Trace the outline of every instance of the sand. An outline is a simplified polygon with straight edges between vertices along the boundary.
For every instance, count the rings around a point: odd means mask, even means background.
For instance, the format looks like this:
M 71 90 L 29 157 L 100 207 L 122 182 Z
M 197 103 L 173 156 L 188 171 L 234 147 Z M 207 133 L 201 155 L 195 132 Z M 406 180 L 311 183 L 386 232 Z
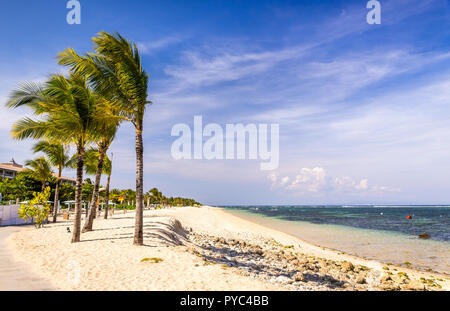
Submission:
M 67 227 L 72 228 L 71 221 L 60 221 L 55 224 L 50 224 L 41 229 L 26 227 L 8 237 L 7 244 L 16 261 L 21 262 L 34 274 L 50 282 L 55 289 L 66 290 L 286 290 L 290 287 L 256 278 L 238 269 L 208 262 L 194 250 L 199 248 L 189 238 L 189 233 L 248 241 L 254 244 L 263 245 L 269 239 L 285 245 L 293 245 L 292 251 L 330 260 L 349 261 L 355 264 L 367 266 L 381 275 L 385 266 L 381 263 L 352 256 L 309 244 L 288 234 L 268 228 L 230 214 L 218 208 L 204 206 L 200 208 L 190 207 L 144 211 L 144 233 L 145 245 L 140 247 L 132 245 L 134 226 L 134 212 L 117 213 L 109 219 L 97 218 L 94 222 L 94 231 L 82 234 L 80 243 L 70 243 L 71 233 L 67 233 Z M 448 278 L 441 276 L 398 267 L 398 271 L 404 271 L 412 278 L 424 278 L 443 279 L 439 283 L 443 290 L 450 289 L 450 282 Z

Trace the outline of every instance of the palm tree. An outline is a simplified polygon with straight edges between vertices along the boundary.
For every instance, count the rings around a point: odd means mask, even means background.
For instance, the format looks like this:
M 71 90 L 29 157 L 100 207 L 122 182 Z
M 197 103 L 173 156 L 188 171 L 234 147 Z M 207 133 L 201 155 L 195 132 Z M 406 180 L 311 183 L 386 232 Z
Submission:
M 109 206 L 110 186 L 110 182 L 112 171 L 112 165 L 113 153 L 111 153 L 111 157 L 110 160 L 107 156 L 105 159 L 105 164 L 103 168 L 104 170 L 104 175 L 105 173 L 108 177 L 107 178 L 107 182 L 105 192 L 105 210 L 104 219 L 107 219 L 108 215 Z
M 40 157 L 33 160 L 27 160 L 24 165 L 30 167 L 23 171 L 27 173 L 35 179 L 41 182 L 42 186 L 42 192 L 45 190 L 46 184 L 50 177 L 52 177 L 52 172 L 50 163 L 43 157 Z
M 79 75 L 72 74 L 68 77 L 61 75 L 54 75 L 43 85 L 32 83 L 25 83 L 18 89 L 12 92 L 7 106 L 13 108 L 25 105 L 33 109 L 35 114 L 41 117 L 34 120 L 26 117 L 18 121 L 13 125 L 12 136 L 18 140 L 29 138 L 38 139 L 44 138 L 57 140 L 65 144 L 74 144 L 77 150 L 76 171 L 75 210 L 75 218 L 72 239 L 72 243 L 80 241 L 83 170 L 86 145 L 99 139 L 103 123 L 108 122 L 108 110 L 102 108 L 97 96 L 89 86 L 87 80 Z
M 104 171 L 104 163 L 107 158 L 106 153 L 110 146 L 115 136 L 118 126 L 118 122 L 110 122 L 103 132 L 103 136 L 101 140 L 97 143 L 98 149 L 91 149 L 86 166 L 86 173 L 91 174 L 95 174 L 96 178 L 95 177 L 94 189 L 90 206 L 91 207 L 89 213 L 88 217 L 86 219 L 82 232 L 92 231 L 93 222 L 96 215 L 96 204 L 98 199 L 100 186 L 101 176 Z
M 58 175 L 55 188 L 54 202 L 53 211 L 53 221 L 55 224 L 57 217 L 58 205 L 59 193 L 59 189 L 62 173 L 63 168 L 68 167 L 70 159 L 68 153 L 68 145 L 61 144 L 56 142 L 52 142 L 43 140 L 35 144 L 33 148 L 33 153 L 43 152 L 46 156 L 51 165 L 58 168 Z
M 139 53 L 136 44 L 125 39 L 119 34 L 114 35 L 104 32 L 100 32 L 97 37 L 93 38 L 95 53 L 90 53 L 84 56 L 78 55 L 74 50 L 70 48 L 59 54 L 59 64 L 69 66 L 72 71 L 86 76 L 96 91 L 106 96 L 110 96 L 120 101 L 120 111 L 122 118 L 132 123 L 135 127 L 136 171 L 136 213 L 134 239 L 134 245 L 143 245 L 143 142 L 142 138 L 144 113 L 147 105 L 151 103 L 147 100 L 148 74 L 143 70 Z

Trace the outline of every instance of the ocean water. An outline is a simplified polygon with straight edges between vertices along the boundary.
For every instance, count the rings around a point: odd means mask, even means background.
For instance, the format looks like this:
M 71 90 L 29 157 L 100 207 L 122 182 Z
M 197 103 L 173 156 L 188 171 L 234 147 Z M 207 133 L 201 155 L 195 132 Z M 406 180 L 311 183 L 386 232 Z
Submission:
M 304 221 L 316 224 L 325 224 L 346 226 L 366 229 L 381 230 L 399 232 L 414 236 L 427 232 L 432 239 L 446 241 L 450 241 L 450 206 L 374 206 L 227 206 L 226 209 L 237 210 L 241 210 L 290 221 Z M 407 215 L 412 215 L 412 219 L 406 219 Z
M 293 235 L 313 244 L 334 249 L 369 259 L 379 260 L 383 262 L 402 265 L 406 262 L 410 262 L 412 267 L 424 270 L 431 269 L 439 272 L 450 273 L 450 206 L 385 206 L 374 205 L 370 206 L 222 206 L 222 208 L 238 216 Z M 425 232 L 431 236 L 428 240 L 421 239 L 417 236 Z M 407 219 L 407 215 L 411 215 L 412 219 Z

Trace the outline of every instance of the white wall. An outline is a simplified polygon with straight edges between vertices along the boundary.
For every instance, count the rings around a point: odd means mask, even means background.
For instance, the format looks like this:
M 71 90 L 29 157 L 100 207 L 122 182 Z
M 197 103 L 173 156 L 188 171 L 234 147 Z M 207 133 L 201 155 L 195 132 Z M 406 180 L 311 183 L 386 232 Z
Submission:
M 20 207 L 20 205 L 2 205 L 4 206 L 0 206 L 0 226 L 17 225 L 25 224 L 26 223 L 31 224 L 32 220 L 30 219 L 26 222 L 19 218 L 18 218 L 17 214 Z

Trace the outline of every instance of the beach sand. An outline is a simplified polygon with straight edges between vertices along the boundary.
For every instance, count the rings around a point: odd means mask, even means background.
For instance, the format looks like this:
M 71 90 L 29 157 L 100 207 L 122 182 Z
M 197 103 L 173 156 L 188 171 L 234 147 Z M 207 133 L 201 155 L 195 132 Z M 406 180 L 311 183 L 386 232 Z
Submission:
M 72 221 L 61 221 L 55 224 L 48 224 L 43 228 L 25 227 L 9 236 L 7 245 L 16 260 L 25 264 L 33 274 L 49 281 L 54 288 L 64 290 L 335 290 L 422 289 L 449 290 L 450 284 L 448 277 L 394 266 L 389 267 L 373 260 L 366 260 L 309 244 L 288 234 L 253 223 L 226 212 L 218 208 L 204 206 L 200 208 L 190 207 L 144 211 L 144 246 L 132 246 L 134 227 L 134 212 L 117 212 L 109 219 L 97 218 L 94 222 L 94 231 L 82 234 L 80 243 L 70 243 L 71 233 L 67 233 L 67 227 L 72 228 Z

